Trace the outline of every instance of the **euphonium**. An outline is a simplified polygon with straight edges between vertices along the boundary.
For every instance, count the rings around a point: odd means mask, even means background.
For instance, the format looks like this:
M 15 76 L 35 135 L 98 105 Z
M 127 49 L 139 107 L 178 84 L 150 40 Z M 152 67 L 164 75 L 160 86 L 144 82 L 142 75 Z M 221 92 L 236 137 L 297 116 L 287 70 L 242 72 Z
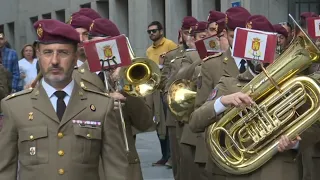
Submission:
M 206 133 L 206 140 L 210 154 L 214 162 L 223 170 L 232 174 L 247 174 L 259 168 L 275 155 L 277 152 L 278 139 L 283 135 L 287 135 L 289 139 L 293 139 L 308 128 L 320 118 L 320 90 L 318 82 L 306 76 L 295 76 L 300 72 L 307 68 L 313 62 L 319 60 L 320 52 L 310 39 L 295 21 L 301 32 L 300 35 L 295 37 L 290 46 L 276 59 L 274 63 L 268 66 L 266 70 L 269 77 L 273 78 L 279 89 L 277 90 L 270 81 L 265 73 L 261 73 L 257 76 L 240 91 L 247 94 L 256 102 L 253 106 L 244 109 L 236 108 L 232 108 L 227 111 L 221 119 L 209 127 Z
M 170 85 L 167 96 L 168 106 L 172 114 L 176 117 L 178 121 L 182 121 L 186 119 L 187 118 L 182 118 L 189 115 L 192 113 L 194 106 L 195 99 L 196 97 L 195 86 L 190 80 L 180 79 L 175 81 Z
M 131 65 L 126 67 L 122 67 L 120 71 L 120 75 L 122 78 L 123 82 L 122 87 L 123 85 L 123 91 L 132 96 L 139 97 L 143 97 L 153 93 L 156 90 L 160 83 L 161 77 L 160 69 L 157 64 L 153 61 L 147 58 L 135 57 L 129 41 L 127 38 L 127 40 L 128 46 L 132 62 L 132 64 Z

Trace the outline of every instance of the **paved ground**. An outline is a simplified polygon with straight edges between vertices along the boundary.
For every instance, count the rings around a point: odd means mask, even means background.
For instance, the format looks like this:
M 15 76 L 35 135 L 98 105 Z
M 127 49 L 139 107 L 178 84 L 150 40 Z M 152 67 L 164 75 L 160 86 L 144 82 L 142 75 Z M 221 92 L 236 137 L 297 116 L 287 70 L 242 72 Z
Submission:
M 144 180 L 173 180 L 172 169 L 168 169 L 165 167 L 152 167 L 152 163 L 160 159 L 161 157 L 161 153 L 159 141 L 155 132 L 150 132 L 146 133 L 142 133 L 137 136 L 136 144 L 137 150 L 139 154 L 141 162 L 142 171 L 143 171 Z

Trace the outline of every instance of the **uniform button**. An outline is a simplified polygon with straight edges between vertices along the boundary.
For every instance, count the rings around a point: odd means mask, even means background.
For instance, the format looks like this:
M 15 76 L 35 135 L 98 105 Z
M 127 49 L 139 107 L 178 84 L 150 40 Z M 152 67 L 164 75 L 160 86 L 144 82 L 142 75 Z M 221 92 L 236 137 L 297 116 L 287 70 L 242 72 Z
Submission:
M 58 155 L 61 156 L 65 155 L 64 154 L 64 151 L 60 150 L 59 152 L 58 150 Z
M 136 157 L 135 162 L 138 162 L 138 159 Z
M 63 175 L 65 171 L 63 170 L 65 169 L 59 169 L 58 172 L 60 175 Z
M 32 135 L 30 135 L 30 140 L 33 140 L 34 138 L 34 136 Z
M 89 138 L 91 138 L 91 134 L 88 133 L 87 136 Z
M 63 136 L 63 133 L 59 132 L 61 133 L 58 133 L 58 138 L 63 138 L 64 134 Z

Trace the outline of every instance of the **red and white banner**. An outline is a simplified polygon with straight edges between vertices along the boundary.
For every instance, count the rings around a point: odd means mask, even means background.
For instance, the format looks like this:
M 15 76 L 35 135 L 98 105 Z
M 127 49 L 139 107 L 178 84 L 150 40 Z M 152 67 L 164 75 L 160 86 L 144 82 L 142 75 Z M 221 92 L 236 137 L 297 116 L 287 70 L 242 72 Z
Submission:
M 308 34 L 311 38 L 315 39 L 320 38 L 320 17 L 311 17 L 306 19 L 307 23 Z
M 275 57 L 277 42 L 277 34 L 268 32 L 254 30 L 252 29 L 240 28 L 236 28 L 234 35 L 234 39 L 232 49 L 232 56 L 248 60 L 258 60 L 262 61 L 266 63 L 271 63 L 274 61 Z
M 132 63 L 130 58 L 129 51 L 127 44 L 126 36 L 125 35 L 121 35 L 115 37 L 89 41 L 83 43 L 84 48 L 89 66 L 91 72 L 97 72 L 102 70 L 102 65 L 104 66 L 103 69 L 113 68 L 118 67 L 127 66 L 131 64 Z
M 197 50 L 201 59 L 203 59 L 209 56 L 218 52 L 222 52 L 221 46 L 220 43 L 220 39 L 215 35 L 213 36 L 212 36 L 196 41 L 195 44 Z

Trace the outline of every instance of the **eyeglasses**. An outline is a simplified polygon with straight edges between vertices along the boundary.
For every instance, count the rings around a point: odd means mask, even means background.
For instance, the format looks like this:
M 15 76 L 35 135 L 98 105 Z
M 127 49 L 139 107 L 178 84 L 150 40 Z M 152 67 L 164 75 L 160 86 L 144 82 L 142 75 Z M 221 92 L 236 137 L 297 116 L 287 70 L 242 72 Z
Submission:
M 66 58 L 70 56 L 72 53 L 66 50 L 60 50 L 56 51 L 58 57 L 62 58 Z M 38 51 L 43 57 L 47 58 L 51 58 L 55 53 L 55 51 L 51 50 L 45 50 L 42 52 Z
M 153 33 L 153 34 L 157 32 L 159 30 L 157 29 L 150 29 L 152 30 L 147 30 L 148 35 L 149 34 Z

